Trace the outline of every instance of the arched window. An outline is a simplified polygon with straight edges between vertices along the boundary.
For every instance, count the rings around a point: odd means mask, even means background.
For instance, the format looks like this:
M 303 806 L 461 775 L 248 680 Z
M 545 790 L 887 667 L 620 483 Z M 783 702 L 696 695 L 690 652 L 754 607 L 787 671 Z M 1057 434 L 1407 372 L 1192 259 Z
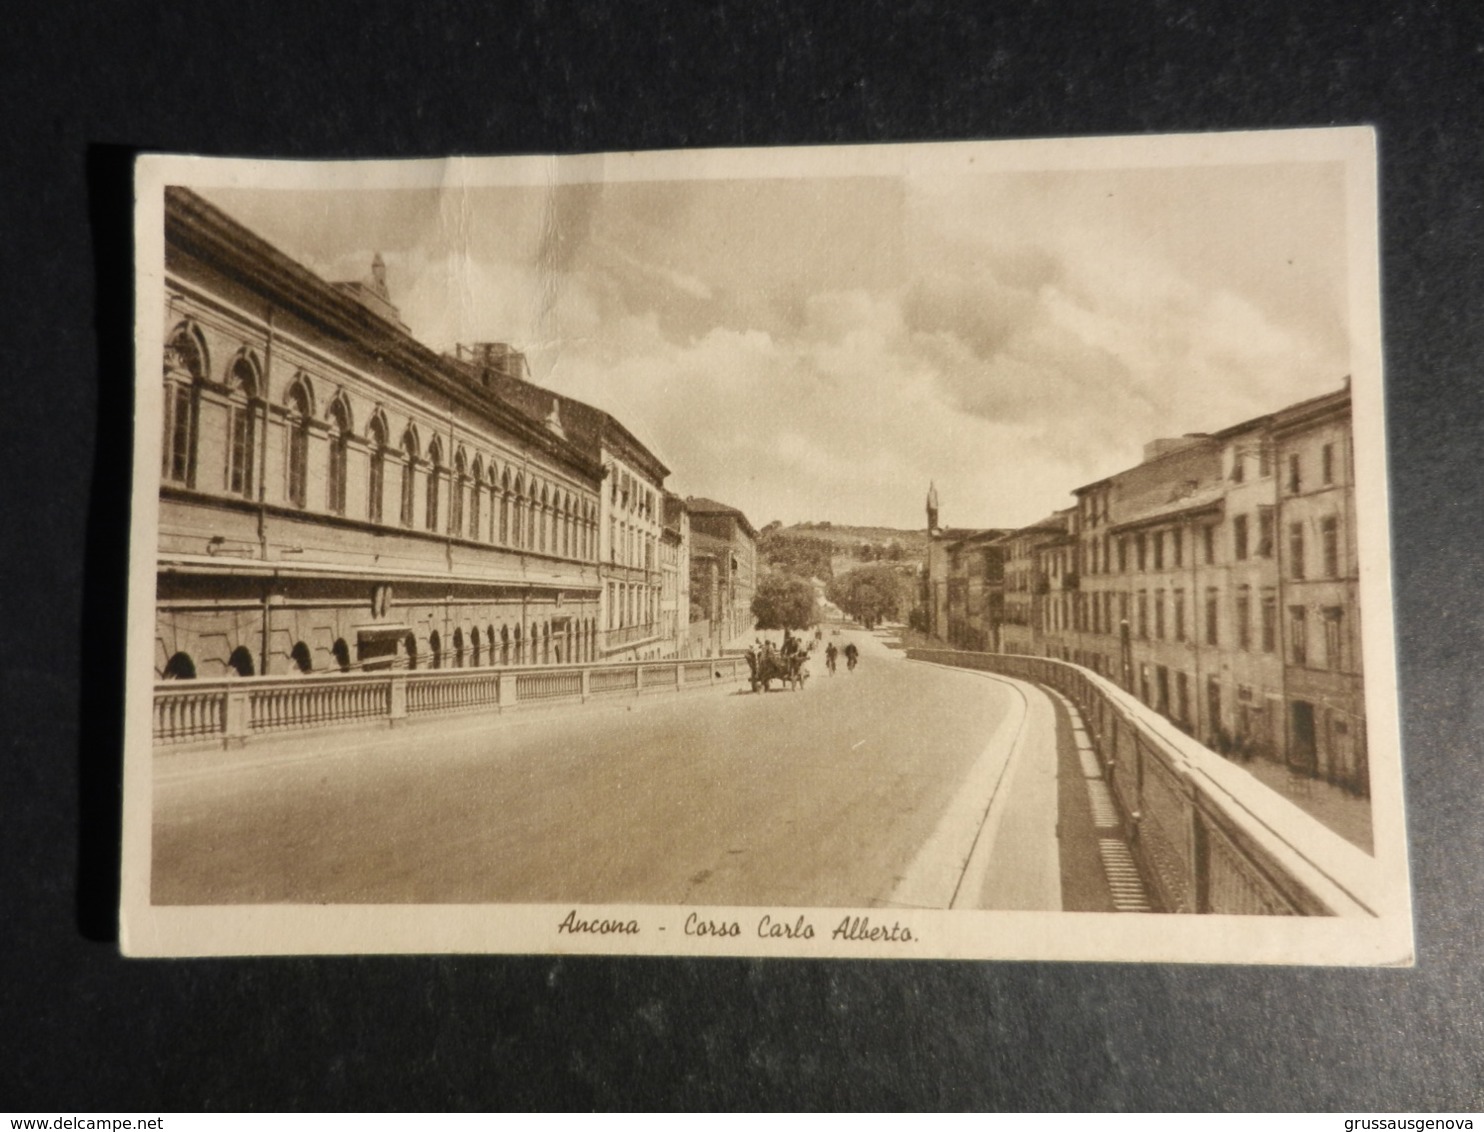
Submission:
M 498 541 L 502 545 L 509 546 L 511 539 L 510 523 L 512 503 L 512 484 L 508 467 L 503 473 L 500 480 L 499 525 Z
M 502 474 L 493 461 L 489 469 L 490 483 L 491 533 L 491 541 L 498 545 L 503 545 L 508 535 L 507 506 L 508 482 L 508 471 Z
M 538 551 L 545 553 L 547 549 L 547 538 L 549 507 L 549 499 L 547 489 L 543 484 L 538 495 L 533 489 L 533 501 L 539 509 L 533 508 L 535 512 L 537 532 L 535 542 L 535 546 Z
M 378 416 L 372 418 L 368 428 L 367 437 L 370 454 L 368 497 L 368 517 L 372 523 L 381 523 L 383 519 L 383 502 L 387 435 L 384 421 Z
M 486 641 L 488 646 L 489 658 L 489 664 L 493 665 L 498 663 L 497 643 L 497 639 L 493 625 L 488 625 L 486 629 Z
M 470 663 L 472 667 L 477 667 L 481 664 L 482 644 L 480 631 L 476 625 L 475 627 L 471 628 L 470 637 Z
M 522 665 L 525 661 L 522 636 L 522 628 L 520 624 L 516 624 L 513 630 L 513 663 L 517 665 Z
M 428 457 L 428 476 L 426 490 L 425 528 L 435 533 L 438 529 L 438 522 L 440 479 L 442 474 L 441 455 L 441 446 L 435 437 L 430 443 Z
M 226 489 L 232 494 L 252 498 L 254 483 L 255 425 L 256 402 L 261 395 L 261 384 L 257 363 L 252 355 L 244 352 L 238 355 L 229 368 L 226 381 L 228 397 L 226 449 Z
M 511 544 L 517 548 L 524 547 L 525 531 L 525 494 L 523 476 L 517 475 L 514 485 L 512 498 L 513 516 L 513 526 Z
M 166 680 L 189 679 L 196 679 L 196 669 L 193 659 L 187 654 L 183 652 L 177 652 L 170 657 L 162 673 L 162 678 Z
M 439 669 L 441 666 L 442 655 L 441 650 L 441 639 L 439 633 L 435 630 L 430 633 L 429 638 L 430 665 L 432 669 Z
M 311 673 L 313 669 L 311 654 L 309 648 L 303 641 L 295 643 L 291 651 L 291 658 L 299 672 L 306 674 Z
M 502 666 L 509 666 L 511 659 L 511 634 L 508 626 L 502 625 L 500 633 L 500 650 L 498 663 Z
M 543 524 L 545 549 L 554 556 L 557 552 L 557 531 L 559 498 L 554 490 L 548 495 L 544 490 L 543 495 Z
M 454 461 L 454 473 L 451 483 L 448 518 L 448 533 L 461 538 L 464 534 L 463 525 L 463 497 L 467 476 L 467 464 L 464 451 L 460 448 L 456 453 Z
M 162 476 L 167 481 L 188 485 L 193 482 L 196 445 L 197 395 L 200 384 L 209 371 L 206 347 L 200 332 L 192 323 L 182 323 L 175 330 L 166 344 L 164 358 L 164 430 L 162 452 Z
M 453 651 L 453 666 L 457 668 L 462 668 L 464 660 L 464 640 L 461 628 L 456 628 L 454 632 L 452 641 Z
M 482 509 L 481 505 L 484 471 L 481 457 L 476 456 L 470 474 L 469 523 L 469 537 L 476 541 L 484 541 L 482 526 Z
M 245 647 L 239 646 L 231 653 L 227 662 L 230 670 L 238 676 L 249 677 L 254 676 L 254 664 L 251 652 Z
M 337 639 L 332 646 L 332 653 L 340 672 L 349 672 L 351 668 L 351 659 L 347 642 L 343 639 Z
M 402 526 L 410 528 L 414 525 L 414 475 L 419 453 L 418 441 L 414 430 L 410 426 L 405 433 L 402 442 L 404 461 L 399 519 Z
M 352 426 L 349 408 L 344 398 L 340 396 L 331 405 L 329 413 L 330 434 L 329 438 L 327 487 L 329 511 L 342 515 L 346 512 L 348 444 Z
M 307 497 L 309 425 L 312 409 L 308 388 L 301 376 L 290 388 L 287 400 L 289 414 L 287 422 L 288 436 L 287 498 L 293 504 L 301 508 L 307 506 Z
M 536 549 L 536 529 L 540 496 L 537 482 L 532 479 L 526 515 L 527 521 L 524 542 L 527 549 Z
M 403 642 L 406 659 L 406 667 L 410 670 L 415 670 L 417 667 L 417 659 L 418 653 L 416 639 L 413 633 L 409 632 L 405 637 Z

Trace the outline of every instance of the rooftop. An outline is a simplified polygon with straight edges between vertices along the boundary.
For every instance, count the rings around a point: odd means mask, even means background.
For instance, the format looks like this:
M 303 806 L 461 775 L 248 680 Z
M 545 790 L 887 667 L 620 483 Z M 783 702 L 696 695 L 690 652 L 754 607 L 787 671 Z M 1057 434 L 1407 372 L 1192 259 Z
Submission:
M 757 538 L 757 532 L 740 509 L 705 497 L 690 496 L 686 500 L 687 510 L 692 514 L 728 514 L 737 518 L 750 537 Z

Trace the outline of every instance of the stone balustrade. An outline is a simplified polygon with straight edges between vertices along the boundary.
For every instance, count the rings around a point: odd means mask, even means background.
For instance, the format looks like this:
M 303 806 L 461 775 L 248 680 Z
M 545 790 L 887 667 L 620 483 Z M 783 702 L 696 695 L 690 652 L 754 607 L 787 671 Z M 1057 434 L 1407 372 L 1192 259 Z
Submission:
M 744 658 L 725 657 L 713 660 L 499 668 L 482 668 L 352 674 L 324 674 L 158 682 L 154 688 L 153 737 L 157 748 L 204 742 L 236 747 L 258 736 L 381 721 L 393 727 L 409 719 L 478 711 L 502 712 L 540 704 L 580 703 L 600 698 L 668 692 L 746 682 L 749 672 Z

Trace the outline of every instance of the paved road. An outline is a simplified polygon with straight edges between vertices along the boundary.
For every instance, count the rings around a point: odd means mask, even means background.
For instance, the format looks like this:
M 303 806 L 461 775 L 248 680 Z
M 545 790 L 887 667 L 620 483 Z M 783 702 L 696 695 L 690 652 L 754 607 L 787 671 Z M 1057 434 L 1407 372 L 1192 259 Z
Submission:
M 826 676 L 821 656 L 804 692 L 696 693 L 546 715 L 451 721 L 225 752 L 157 758 L 153 896 L 156 903 L 310 902 L 599 903 L 741 905 L 1066 907 L 1058 833 L 1058 769 L 1068 765 L 1050 701 L 984 675 L 906 662 L 867 634 L 855 632 L 864 657 L 856 672 Z M 1095 885 L 1073 884 L 1079 899 L 1100 907 Z

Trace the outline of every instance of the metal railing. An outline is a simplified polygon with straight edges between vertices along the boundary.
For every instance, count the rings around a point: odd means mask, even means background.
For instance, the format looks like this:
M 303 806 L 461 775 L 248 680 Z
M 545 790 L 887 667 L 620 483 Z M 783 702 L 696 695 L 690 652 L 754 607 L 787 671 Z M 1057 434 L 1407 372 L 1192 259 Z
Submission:
M 416 671 L 396 670 L 371 674 L 334 674 L 161 681 L 154 686 L 153 736 L 156 747 L 211 742 L 233 747 L 255 736 L 378 721 L 394 726 L 411 718 L 473 711 L 502 712 L 536 704 L 581 703 L 595 697 L 660 693 L 745 682 L 749 676 L 745 659 L 728 657 L 701 662 L 689 661 Z
M 909 648 L 907 658 L 979 670 L 1034 683 L 1060 692 L 1079 709 L 1123 822 L 1125 835 L 1161 906 L 1170 912 L 1278 915 L 1378 915 L 1375 860 L 1279 794 L 1195 740 L 1111 681 L 1072 663 L 1040 657 Z

